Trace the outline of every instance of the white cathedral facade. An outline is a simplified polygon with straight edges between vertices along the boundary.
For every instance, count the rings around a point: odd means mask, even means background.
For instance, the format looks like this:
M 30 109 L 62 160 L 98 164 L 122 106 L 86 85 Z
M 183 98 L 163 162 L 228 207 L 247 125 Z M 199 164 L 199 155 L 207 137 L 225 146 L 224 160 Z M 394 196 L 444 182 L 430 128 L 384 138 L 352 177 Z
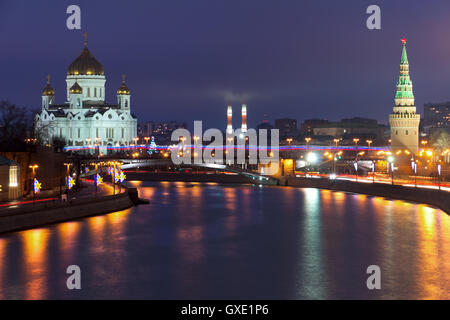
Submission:
M 131 113 L 130 97 L 131 93 L 125 82 L 124 76 L 121 85 L 117 91 L 117 104 L 108 104 L 105 100 L 105 87 L 106 79 L 103 67 L 92 55 L 87 47 L 87 41 L 85 40 L 83 52 L 72 63 L 68 69 L 66 78 L 67 92 L 67 99 L 65 104 L 55 104 L 55 90 L 51 87 L 49 78 L 42 94 L 42 111 L 36 115 L 35 121 L 36 135 L 43 144 L 51 144 L 57 140 L 64 141 L 67 150 L 71 151 L 84 150 L 97 150 L 101 153 L 105 154 L 121 147 L 127 147 L 133 145 L 137 136 L 137 120 Z

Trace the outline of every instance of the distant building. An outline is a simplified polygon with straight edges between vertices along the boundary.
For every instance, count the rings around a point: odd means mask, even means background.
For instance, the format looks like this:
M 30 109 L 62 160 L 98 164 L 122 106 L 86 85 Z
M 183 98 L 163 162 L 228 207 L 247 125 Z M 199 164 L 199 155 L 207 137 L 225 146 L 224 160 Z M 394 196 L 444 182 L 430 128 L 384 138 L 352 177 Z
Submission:
M 282 118 L 284 119 L 279 119 L 275 120 L 275 129 L 278 129 L 280 138 L 287 137 L 292 137 L 298 134 L 297 121 L 298 120 L 287 118 Z
M 256 126 L 256 128 L 258 139 L 258 143 L 262 143 L 259 140 L 259 130 L 267 130 L 267 142 L 266 140 L 267 145 L 270 145 L 271 143 L 271 129 L 274 129 L 274 126 L 267 121 L 263 121 L 263 122 Z
M 316 124 L 312 130 L 312 135 L 316 138 L 324 140 L 329 139 L 338 138 L 344 140 L 351 140 L 354 138 L 358 138 L 362 140 L 367 139 L 380 142 L 384 140 L 385 133 L 387 126 L 378 123 L 376 119 L 357 118 L 343 119 L 338 122 L 327 122 L 320 125 Z
M 309 135 L 313 135 L 314 133 L 314 128 L 320 127 L 329 123 L 329 121 L 325 119 L 307 119 L 309 120 L 305 120 L 301 125 L 301 134 L 306 136 Z
M 429 103 L 424 105 L 424 116 L 422 125 L 425 131 L 428 133 L 432 132 L 434 130 L 443 128 L 449 130 L 450 130 L 450 102 L 445 102 L 443 103 Z
M 20 168 L 18 164 L 13 161 L 0 156 L 0 201 L 5 201 L 17 199 L 21 196 L 20 175 Z
M 156 144 L 171 144 L 171 135 L 173 131 L 179 128 L 187 128 L 186 123 L 180 123 L 175 121 L 161 122 L 155 122 L 149 121 L 151 122 L 147 122 L 138 124 L 138 136 L 141 140 L 147 137 L 155 137 Z
M 403 45 L 401 58 L 399 79 L 397 85 L 395 99 L 395 105 L 393 109 L 393 113 L 389 115 L 389 119 L 391 130 L 391 146 L 392 150 L 401 149 L 407 149 L 413 153 L 417 153 L 419 148 L 419 134 L 420 114 L 416 114 L 416 108 L 414 104 L 414 97 L 412 85 L 412 82 L 409 75 L 409 64 L 406 49 L 406 39 L 402 40 Z

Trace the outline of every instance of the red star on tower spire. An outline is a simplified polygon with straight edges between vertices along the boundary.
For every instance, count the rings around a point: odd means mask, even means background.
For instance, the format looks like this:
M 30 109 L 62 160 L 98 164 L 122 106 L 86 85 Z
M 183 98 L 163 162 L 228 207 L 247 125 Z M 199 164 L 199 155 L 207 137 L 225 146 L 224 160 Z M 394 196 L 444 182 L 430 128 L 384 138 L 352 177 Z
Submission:
M 401 41 L 403 45 L 405 45 L 407 41 L 405 38 L 402 38 Z

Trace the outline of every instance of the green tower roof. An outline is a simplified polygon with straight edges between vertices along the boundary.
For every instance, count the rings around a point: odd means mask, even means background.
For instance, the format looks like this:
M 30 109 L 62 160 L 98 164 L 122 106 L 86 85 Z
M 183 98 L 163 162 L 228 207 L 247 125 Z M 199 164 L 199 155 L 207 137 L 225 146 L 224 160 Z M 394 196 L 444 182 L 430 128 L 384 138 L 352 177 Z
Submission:
M 413 89 L 412 86 L 412 82 L 409 75 L 409 64 L 407 56 L 406 47 L 406 39 L 402 39 L 402 45 L 403 45 L 401 58 L 400 69 L 400 74 L 399 79 L 397 83 L 397 88 L 396 92 L 395 99 L 401 99 L 403 98 L 414 99 Z

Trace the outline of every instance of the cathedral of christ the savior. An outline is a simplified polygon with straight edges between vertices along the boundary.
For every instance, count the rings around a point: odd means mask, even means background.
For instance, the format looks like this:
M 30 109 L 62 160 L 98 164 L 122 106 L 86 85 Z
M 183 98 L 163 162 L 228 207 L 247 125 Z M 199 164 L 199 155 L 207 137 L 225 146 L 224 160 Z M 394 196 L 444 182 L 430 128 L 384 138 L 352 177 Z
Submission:
M 123 76 L 122 83 L 117 92 L 117 104 L 109 104 L 105 102 L 105 87 L 106 79 L 103 67 L 88 50 L 87 43 L 87 36 L 85 35 L 84 47 L 82 53 L 72 62 L 67 71 L 66 81 L 67 89 L 67 102 L 63 104 L 55 104 L 55 91 L 50 84 L 50 76 L 48 79 L 47 84 L 42 93 L 42 111 L 35 116 L 36 136 L 45 144 L 51 144 L 58 140 L 63 141 L 66 146 L 66 150 L 92 150 L 97 150 L 101 153 L 105 154 L 121 147 L 127 147 L 133 144 L 137 135 L 137 119 L 131 112 L 130 98 L 131 94 L 129 89 L 125 83 L 125 76 Z

